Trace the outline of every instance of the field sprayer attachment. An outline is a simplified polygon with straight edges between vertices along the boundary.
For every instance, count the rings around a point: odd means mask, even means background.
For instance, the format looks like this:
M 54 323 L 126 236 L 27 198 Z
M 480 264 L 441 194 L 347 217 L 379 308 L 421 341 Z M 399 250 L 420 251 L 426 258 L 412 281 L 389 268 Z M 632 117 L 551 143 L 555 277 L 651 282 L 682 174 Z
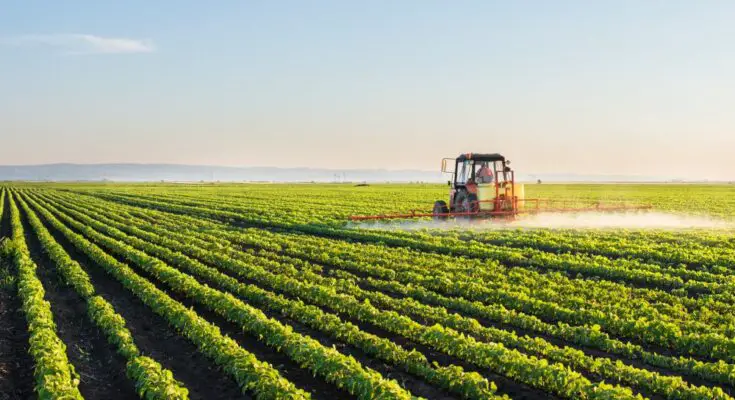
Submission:
M 568 199 L 544 199 L 524 198 L 524 185 L 515 182 L 514 171 L 509 167 L 510 161 L 499 154 L 481 154 L 465 153 L 454 159 L 448 158 L 442 159 L 442 173 L 451 174 L 452 178 L 448 183 L 450 187 L 449 201 L 437 200 L 431 212 L 427 210 L 415 210 L 405 213 L 370 215 L 352 215 L 349 220 L 357 221 L 418 218 L 431 217 L 438 221 L 452 218 L 513 220 L 519 216 L 543 213 L 615 212 L 620 212 L 652 209 L 651 205 L 641 205 L 620 201 L 611 201 Z M 454 170 L 449 170 L 449 162 L 453 160 Z

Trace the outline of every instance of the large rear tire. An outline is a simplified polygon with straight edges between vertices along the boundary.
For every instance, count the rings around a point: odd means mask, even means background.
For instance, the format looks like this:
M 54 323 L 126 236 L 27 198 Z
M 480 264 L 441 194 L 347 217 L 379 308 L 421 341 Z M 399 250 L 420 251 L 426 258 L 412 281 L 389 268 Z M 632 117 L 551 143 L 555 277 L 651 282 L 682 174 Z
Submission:
M 454 211 L 460 213 L 477 213 L 479 210 L 479 205 L 477 196 L 475 194 L 464 191 L 460 191 L 455 195 L 454 204 Z M 456 218 L 463 220 L 468 220 L 472 218 L 472 215 L 463 215 Z
M 434 221 L 443 221 L 447 219 L 447 215 L 439 215 L 449 213 L 449 209 L 445 201 L 439 200 L 434 203 L 433 212 L 433 217 Z

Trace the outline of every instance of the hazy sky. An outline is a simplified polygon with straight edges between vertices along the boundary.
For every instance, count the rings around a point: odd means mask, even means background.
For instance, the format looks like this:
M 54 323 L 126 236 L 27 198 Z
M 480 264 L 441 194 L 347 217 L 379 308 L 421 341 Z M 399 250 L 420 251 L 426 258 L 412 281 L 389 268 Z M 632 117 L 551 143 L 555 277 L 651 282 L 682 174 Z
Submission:
M 155 162 L 229 165 L 272 165 L 346 168 L 437 169 L 441 158 L 464 152 L 501 152 L 513 160 L 516 170 L 528 173 L 572 172 L 673 175 L 689 178 L 735 179 L 735 1 L 640 1 L 492 1 L 488 0 L 260 1 L 64 1 L 0 0 L 0 164 L 135 162 Z

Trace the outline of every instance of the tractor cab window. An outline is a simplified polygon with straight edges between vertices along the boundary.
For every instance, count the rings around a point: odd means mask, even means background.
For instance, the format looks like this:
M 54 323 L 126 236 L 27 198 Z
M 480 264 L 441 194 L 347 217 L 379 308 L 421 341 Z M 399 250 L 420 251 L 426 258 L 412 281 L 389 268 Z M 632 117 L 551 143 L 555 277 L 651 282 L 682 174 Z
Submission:
M 464 185 L 470 181 L 473 177 L 473 161 L 467 160 L 460 163 L 458 163 L 457 167 L 456 184 L 460 185 Z
M 478 184 L 486 184 L 493 183 L 494 179 L 494 163 L 486 162 L 475 163 L 475 179 Z

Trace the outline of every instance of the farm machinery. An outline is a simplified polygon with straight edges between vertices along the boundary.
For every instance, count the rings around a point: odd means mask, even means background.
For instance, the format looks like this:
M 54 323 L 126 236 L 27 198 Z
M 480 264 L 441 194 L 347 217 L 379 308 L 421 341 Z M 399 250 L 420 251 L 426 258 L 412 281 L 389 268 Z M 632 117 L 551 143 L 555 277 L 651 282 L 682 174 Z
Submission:
M 525 198 L 524 184 L 515 182 L 515 173 L 510 166 L 511 162 L 498 153 L 487 154 L 466 153 L 454 158 L 442 158 L 441 172 L 452 176 L 448 183 L 450 188 L 448 201 L 438 200 L 434 203 L 433 210 L 414 210 L 404 213 L 373 215 L 354 215 L 349 218 L 356 221 L 431 217 L 439 221 L 451 218 L 460 219 L 488 219 L 513 220 L 523 214 L 529 215 L 541 213 L 617 212 L 651 209 L 651 205 L 638 205 L 625 202 L 576 199 L 553 199 Z

